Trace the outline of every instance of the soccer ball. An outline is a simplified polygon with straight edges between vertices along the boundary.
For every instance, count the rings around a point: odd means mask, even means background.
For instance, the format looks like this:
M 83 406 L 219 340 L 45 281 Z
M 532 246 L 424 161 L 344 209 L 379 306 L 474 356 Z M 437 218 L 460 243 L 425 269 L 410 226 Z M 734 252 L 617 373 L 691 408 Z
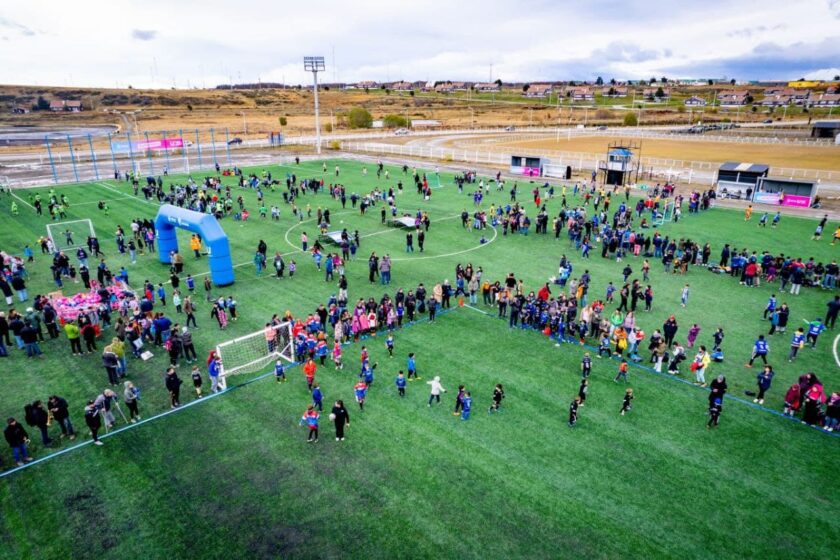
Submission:
M 331 421 L 335 421 L 336 417 L 336 415 L 332 413 L 330 414 L 329 415 L 329 420 Z
M 345 222 L 342 220 L 340 220 L 340 224 L 343 224 Z

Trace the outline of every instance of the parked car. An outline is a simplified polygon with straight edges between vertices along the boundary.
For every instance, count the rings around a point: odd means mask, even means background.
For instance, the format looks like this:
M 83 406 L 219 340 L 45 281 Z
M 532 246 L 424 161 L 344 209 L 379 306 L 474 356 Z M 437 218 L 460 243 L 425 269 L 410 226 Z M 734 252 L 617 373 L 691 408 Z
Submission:
M 766 119 L 762 122 L 765 124 L 771 124 L 773 123 L 773 119 Z
M 242 144 L 243 142 L 242 138 L 236 137 L 228 141 L 228 145 L 233 145 Z
M 597 127 L 597 130 L 607 130 L 607 126 L 603 125 Z
M 508 132 L 512 132 L 515 131 L 515 127 L 513 126 L 506 126 L 504 130 Z
M 405 128 L 401 128 L 396 130 L 395 129 L 394 135 L 399 136 L 409 135 L 409 130 Z

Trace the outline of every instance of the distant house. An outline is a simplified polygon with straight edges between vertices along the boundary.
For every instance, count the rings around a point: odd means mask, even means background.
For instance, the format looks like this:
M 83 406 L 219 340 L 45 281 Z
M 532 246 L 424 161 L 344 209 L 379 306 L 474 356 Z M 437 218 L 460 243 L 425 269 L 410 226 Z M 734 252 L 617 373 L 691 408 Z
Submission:
M 648 99 L 652 99 L 656 101 L 665 101 L 669 100 L 671 95 L 670 88 L 661 87 L 663 95 L 661 98 L 656 96 L 657 91 L 661 88 L 658 87 L 653 87 L 649 88 L 644 88 L 642 94 L 644 98 Z
M 16 106 L 12 108 L 11 113 L 14 114 L 26 114 L 30 112 L 30 109 L 26 107 L 22 106 Z
M 81 101 L 77 100 L 52 100 L 49 107 L 50 111 L 57 112 L 81 112 L 83 109 Z
M 601 91 L 601 95 L 604 97 L 628 97 L 628 87 L 624 86 L 604 86 Z
M 840 93 L 826 93 L 813 97 L 810 102 L 810 105 L 814 107 L 836 107 L 840 106 Z
M 825 93 L 827 94 L 831 94 L 840 93 L 838 86 L 831 86 L 827 88 Z
M 761 106 L 766 107 L 770 107 L 783 106 L 790 105 L 792 101 L 792 96 L 784 94 L 776 94 L 767 96 L 758 103 Z
M 792 103 L 798 105 L 805 105 L 811 94 L 811 90 L 807 89 L 802 89 L 783 87 L 776 87 L 772 88 L 768 88 L 764 90 L 765 99 L 773 97 L 783 102 L 776 104 L 788 104 Z
M 379 84 L 375 81 L 361 81 L 350 87 L 357 89 L 374 89 L 379 87 Z
M 566 90 L 571 100 L 576 102 L 585 101 L 594 101 L 594 93 L 592 89 L 588 87 L 577 87 Z
M 707 102 L 703 98 L 696 96 L 691 96 L 684 101 L 685 106 L 705 106 Z
M 408 91 L 413 90 L 413 84 L 410 82 L 403 81 L 394 82 L 391 86 L 391 89 L 395 91 Z
M 531 98 L 543 98 L 549 96 L 553 91 L 553 86 L 550 84 L 531 84 L 527 91 L 523 92 L 523 96 Z
M 433 81 L 428 81 L 423 84 L 423 85 L 421 89 L 423 92 L 427 92 L 434 91 L 435 89 L 435 82 Z
M 453 93 L 454 89 L 452 82 L 441 82 L 434 86 L 434 91 L 437 93 Z
M 746 90 L 727 90 L 725 91 L 721 91 L 718 95 L 718 100 L 721 106 L 741 106 L 746 105 L 748 93 Z
M 476 91 L 485 93 L 496 92 L 500 92 L 500 87 L 497 83 L 493 82 L 487 83 L 476 83 L 474 87 Z
M 451 84 L 453 92 L 454 91 L 466 91 L 470 89 L 470 85 L 466 82 L 452 82 Z

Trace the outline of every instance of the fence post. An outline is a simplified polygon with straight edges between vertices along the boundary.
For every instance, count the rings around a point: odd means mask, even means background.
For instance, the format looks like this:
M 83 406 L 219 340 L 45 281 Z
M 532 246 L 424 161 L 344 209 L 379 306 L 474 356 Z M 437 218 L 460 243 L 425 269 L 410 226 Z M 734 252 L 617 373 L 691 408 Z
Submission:
M 58 177 L 57 172 L 54 161 L 48 136 L 45 136 L 44 140 L 47 149 L 50 165 L 52 171 L 54 182 L 58 184 Z
M 70 155 L 71 160 L 75 178 L 75 180 L 78 184 L 79 180 L 78 171 L 76 163 L 76 159 L 73 150 L 71 135 L 67 134 L 67 139 Z
M 163 132 L 163 145 L 166 163 L 164 171 L 164 175 L 167 175 L 170 168 L 170 160 L 168 146 L 168 134 L 165 129 Z
M 214 165 L 218 165 L 218 161 L 217 156 L 215 138 L 214 133 L 214 129 L 210 127 L 211 143 L 213 155 Z
M 200 137 L 198 129 L 195 129 L 196 143 L 199 169 L 203 168 L 201 149 L 200 141 Z
M 112 164 L 113 164 L 115 179 L 118 174 L 118 169 L 116 161 L 115 154 L 112 142 L 112 136 L 110 132 L 107 134 L 108 139 L 109 147 L 112 158 Z
M 148 155 L 150 174 L 152 176 L 155 174 L 153 161 L 152 156 L 152 151 L 150 147 L 149 140 L 149 136 L 148 132 L 144 132 L 144 136 L 146 140 L 146 151 Z
M 131 137 L 131 132 L 126 133 L 129 152 L 131 163 L 131 170 L 133 175 L 138 173 L 138 168 L 134 156 L 133 147 L 133 143 Z
M 233 166 L 232 165 L 230 150 L 229 128 L 227 126 L 225 129 L 225 135 L 226 147 L 228 163 L 229 166 Z
M 98 169 L 96 157 L 93 146 L 92 140 L 92 136 L 88 133 L 88 138 L 91 155 L 92 161 L 93 166 L 96 180 L 100 180 L 100 177 Z
M 184 160 L 184 165 L 185 173 L 189 174 L 190 172 L 188 152 L 187 142 L 184 136 L 183 129 L 179 129 L 179 135 L 182 140 L 182 153 Z

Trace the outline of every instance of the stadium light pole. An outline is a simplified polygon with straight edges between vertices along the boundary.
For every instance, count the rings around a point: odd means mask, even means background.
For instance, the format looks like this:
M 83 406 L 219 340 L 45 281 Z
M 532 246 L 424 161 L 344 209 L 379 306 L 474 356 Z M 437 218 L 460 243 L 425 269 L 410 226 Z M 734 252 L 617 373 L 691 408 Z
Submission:
M 316 148 L 317 154 L 321 155 L 321 138 L 320 133 L 319 110 L 318 87 L 318 80 L 317 78 L 318 72 L 325 70 L 325 62 L 323 56 L 304 56 L 304 66 L 305 70 L 313 73 L 314 87 L 314 103 L 315 117 L 316 139 Z

